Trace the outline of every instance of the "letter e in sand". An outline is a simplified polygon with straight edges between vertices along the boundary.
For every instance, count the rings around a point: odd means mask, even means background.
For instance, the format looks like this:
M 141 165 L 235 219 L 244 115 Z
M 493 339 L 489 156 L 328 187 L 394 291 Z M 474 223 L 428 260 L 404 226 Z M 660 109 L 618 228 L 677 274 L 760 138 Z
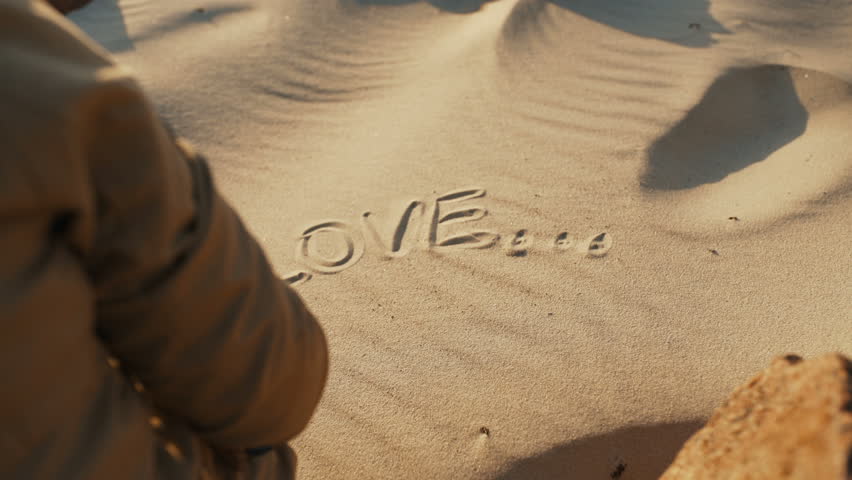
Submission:
M 442 212 L 442 205 L 460 202 L 486 196 L 486 190 L 479 188 L 466 188 L 449 192 L 439 196 L 435 202 L 428 240 L 430 248 L 489 248 L 496 244 L 500 237 L 498 233 L 482 230 L 455 234 L 439 239 L 438 234 L 439 227 L 451 224 L 479 220 L 487 215 L 487 209 L 478 206 L 457 208 L 446 213 Z

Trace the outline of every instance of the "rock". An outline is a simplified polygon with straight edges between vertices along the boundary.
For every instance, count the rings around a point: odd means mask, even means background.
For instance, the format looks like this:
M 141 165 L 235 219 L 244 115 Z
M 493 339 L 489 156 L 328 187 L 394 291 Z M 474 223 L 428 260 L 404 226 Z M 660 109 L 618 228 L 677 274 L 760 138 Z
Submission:
M 777 358 L 770 367 L 736 390 L 723 405 L 716 410 L 707 424 L 687 441 L 661 480 L 701 480 L 705 479 L 756 480 L 796 479 L 807 480 L 852 480 L 852 361 L 838 354 L 832 354 L 809 360 L 793 355 Z

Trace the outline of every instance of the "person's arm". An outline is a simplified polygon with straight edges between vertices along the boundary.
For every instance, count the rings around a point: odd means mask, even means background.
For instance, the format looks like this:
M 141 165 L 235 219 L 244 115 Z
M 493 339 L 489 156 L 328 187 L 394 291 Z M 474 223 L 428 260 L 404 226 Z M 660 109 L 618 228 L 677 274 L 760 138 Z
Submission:
M 137 83 L 109 61 L 65 20 L 38 2 L 29 4 L 34 15 L 20 15 L 20 8 L 3 13 L 21 18 L 6 18 L 1 36 L 18 36 L 10 57 L 18 71 L 28 72 L 8 94 L 29 108 L 20 121 L 44 122 L 44 131 L 25 141 L 41 164 L 28 165 L 36 182 L 73 182 L 77 206 L 68 219 L 73 225 L 74 247 L 86 269 L 96 295 L 96 330 L 109 350 L 143 382 L 158 407 L 186 421 L 212 444 L 226 448 L 245 448 L 287 442 L 305 427 L 320 397 L 327 374 L 327 349 L 323 332 L 296 293 L 275 276 L 262 251 L 231 208 L 215 190 L 206 162 L 175 147 Z M 66 163 L 51 166 L 50 157 Z
M 324 334 L 296 293 L 275 276 L 259 246 L 227 203 L 216 192 L 206 163 L 200 158 L 178 153 L 133 85 L 115 84 L 103 88 L 106 98 L 114 88 L 123 99 L 109 98 L 109 102 L 128 102 L 118 108 L 123 120 L 108 119 L 103 125 L 105 150 L 95 157 L 94 175 L 110 211 L 99 223 L 107 226 L 98 241 L 91 268 L 98 295 L 98 329 L 107 345 L 150 389 L 158 406 L 191 421 L 193 427 L 214 444 L 236 448 L 282 443 L 296 435 L 308 422 L 325 383 L 327 358 Z M 137 172 L 132 166 L 150 163 L 152 168 Z
M 158 406 L 188 420 L 194 428 L 216 445 L 237 448 L 283 443 L 304 429 L 319 399 L 326 378 L 327 356 L 323 333 L 296 293 L 275 276 L 262 251 L 231 208 L 216 191 L 205 161 L 198 157 L 180 153 L 165 132 L 138 87 L 128 78 L 107 81 L 93 90 L 91 116 L 94 141 L 88 153 L 94 185 L 102 205 L 99 233 L 90 266 L 98 297 L 98 330 L 110 349 L 146 384 Z

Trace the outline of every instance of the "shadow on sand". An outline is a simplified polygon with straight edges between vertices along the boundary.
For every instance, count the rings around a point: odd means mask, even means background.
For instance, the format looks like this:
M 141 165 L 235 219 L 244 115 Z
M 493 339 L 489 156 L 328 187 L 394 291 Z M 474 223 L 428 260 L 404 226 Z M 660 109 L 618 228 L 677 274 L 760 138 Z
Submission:
M 710 0 L 628 0 L 612 1 L 590 0 L 519 0 L 518 8 L 528 8 L 542 7 L 550 3 L 616 29 L 638 36 L 658 39 L 690 47 L 706 47 L 716 43 L 711 34 L 726 34 L 730 33 L 710 14 Z M 480 10 L 484 4 L 495 0 L 425 0 L 426 2 L 443 11 L 462 14 L 474 13 Z M 340 0 L 363 5 L 397 6 L 423 2 L 423 0 Z
M 502 474 L 492 480 L 656 480 L 672 462 L 686 440 L 705 423 L 698 420 L 668 424 L 658 424 L 625 428 L 602 435 L 585 438 L 556 447 L 538 456 L 518 461 Z
M 99 43 L 113 53 L 117 53 L 134 50 L 135 46 L 129 35 L 122 11 L 119 4 L 119 0 L 96 0 L 84 8 L 71 13 L 68 17 Z
M 711 34 L 726 34 L 730 33 L 710 14 L 710 0 L 628 0 L 612 1 L 590 0 L 548 0 L 553 4 L 576 13 L 592 20 L 634 35 L 662 40 L 688 47 L 707 47 L 716 42 Z
M 460 14 L 473 13 L 479 10 L 484 4 L 494 0 L 429 0 L 426 2 L 443 11 Z M 379 5 L 396 6 L 420 2 L 421 0 L 355 0 L 355 3 L 363 5 Z
M 184 12 L 172 16 L 155 25 L 136 31 L 132 37 L 128 32 L 123 13 L 118 0 L 96 0 L 87 7 L 73 13 L 68 17 L 99 43 L 113 53 L 119 53 L 136 49 L 137 44 L 148 40 L 161 38 L 173 32 L 201 24 L 215 25 L 217 20 L 226 16 L 250 10 L 252 8 L 242 5 L 224 5 L 208 8 L 193 8 L 188 5 Z
M 810 115 L 799 99 L 789 68 L 775 65 L 731 69 L 713 83 L 700 101 L 667 133 L 652 144 L 648 151 L 648 163 L 640 181 L 643 188 L 653 190 L 682 190 L 720 181 L 729 175 L 764 159 L 777 150 L 800 136 L 805 130 Z

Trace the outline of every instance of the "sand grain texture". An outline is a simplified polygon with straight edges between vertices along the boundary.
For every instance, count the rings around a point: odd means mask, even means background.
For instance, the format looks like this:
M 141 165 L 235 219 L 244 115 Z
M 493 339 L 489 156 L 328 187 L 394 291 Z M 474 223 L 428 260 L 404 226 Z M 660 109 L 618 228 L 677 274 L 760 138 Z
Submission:
M 603 479 L 655 479 L 726 395 L 780 352 L 852 352 L 852 254 L 852 135 L 848 46 L 852 41 L 852 6 L 847 2 L 661 0 L 595 1 L 221 0 L 191 3 L 154 0 L 97 0 L 71 18 L 134 69 L 165 117 L 209 157 L 220 187 L 261 241 L 280 275 L 301 281 L 295 287 L 322 321 L 330 339 L 332 366 L 327 392 L 309 428 L 298 440 L 300 478 Z
M 776 359 L 770 367 L 736 390 L 715 412 L 707 424 L 689 440 L 660 480 L 741 479 L 804 479 L 847 480 L 852 474 L 852 362 L 840 355 L 829 355 L 804 361 L 797 355 Z

